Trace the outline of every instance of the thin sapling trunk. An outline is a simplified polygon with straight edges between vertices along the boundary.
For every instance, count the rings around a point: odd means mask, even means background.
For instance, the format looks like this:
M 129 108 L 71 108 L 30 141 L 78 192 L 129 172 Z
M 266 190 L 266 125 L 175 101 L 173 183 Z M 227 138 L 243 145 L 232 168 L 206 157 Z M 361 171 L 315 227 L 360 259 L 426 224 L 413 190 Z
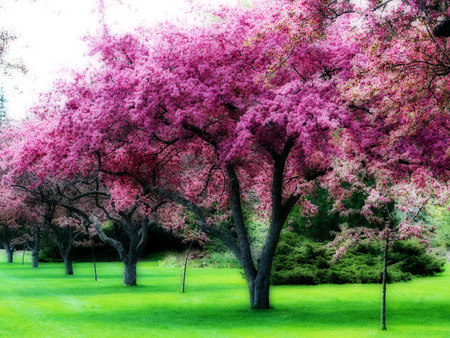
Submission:
M 182 285 L 181 292 L 184 293 L 185 291 L 185 283 L 187 267 L 190 252 L 193 242 L 193 240 L 192 240 L 189 246 L 186 254 L 184 268 L 182 281 Z
M 388 277 L 388 273 L 387 268 L 388 256 L 389 242 L 390 241 L 386 240 L 383 257 L 383 267 L 382 286 L 382 290 L 381 311 L 381 329 L 383 330 L 387 330 L 386 323 L 386 289 Z
M 94 278 L 96 282 L 97 280 L 97 276 L 96 261 L 95 257 L 94 242 L 92 238 L 91 239 L 92 256 L 93 262 L 94 274 Z

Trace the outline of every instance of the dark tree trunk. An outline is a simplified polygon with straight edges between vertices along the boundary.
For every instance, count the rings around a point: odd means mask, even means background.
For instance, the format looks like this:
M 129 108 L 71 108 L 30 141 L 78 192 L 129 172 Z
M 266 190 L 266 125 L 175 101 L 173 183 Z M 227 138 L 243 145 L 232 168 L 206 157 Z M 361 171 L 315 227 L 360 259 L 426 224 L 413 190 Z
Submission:
M 8 229 L 6 228 L 2 238 L 0 238 L 0 243 L 3 247 L 5 250 L 7 258 L 7 262 L 9 263 L 13 263 L 13 254 L 15 249 L 15 245 L 10 245 L 7 239 L 8 237 Z
M 91 238 L 92 257 L 93 262 L 94 274 L 94 278 L 96 282 L 97 280 L 97 273 L 96 264 L 95 253 L 94 246 L 95 244 L 93 239 Z
M 185 291 L 185 284 L 187 268 L 188 261 L 190 252 L 193 242 L 193 240 L 192 240 L 189 246 L 186 254 L 184 267 L 183 272 L 182 283 L 181 288 L 181 292 L 184 293 Z
M 32 267 L 34 268 L 38 268 L 39 260 L 39 243 L 36 249 L 36 243 L 33 248 L 32 255 Z
M 229 233 L 223 229 L 216 229 L 206 221 L 202 208 L 179 194 L 160 188 L 155 189 L 148 187 L 149 191 L 155 192 L 162 197 L 167 198 L 186 207 L 194 213 L 197 219 L 199 227 L 209 235 L 219 238 L 234 254 L 238 259 L 244 271 L 249 289 L 250 303 L 250 309 L 269 309 L 270 274 L 274 255 L 279 239 L 281 230 L 287 217 L 299 198 L 300 194 L 294 194 L 283 201 L 283 193 L 284 171 L 286 161 L 294 144 L 294 139 L 289 138 L 286 142 L 282 152 L 278 154 L 271 150 L 270 152 L 274 160 L 274 167 L 272 187 L 272 215 L 268 236 L 266 240 L 258 267 L 256 267 L 251 249 L 251 243 L 249 239 L 241 201 L 241 193 L 239 179 L 232 164 L 227 165 L 226 170 L 227 174 L 233 225 L 235 229 L 235 233 Z M 216 147 L 215 141 L 210 141 L 210 135 L 193 128 L 189 129 L 214 147 Z M 307 180 L 312 180 L 325 173 L 317 172 L 308 176 Z
M 263 274 L 258 273 L 257 277 L 254 281 L 250 283 L 250 308 L 255 310 L 264 309 L 270 309 L 269 291 L 270 293 L 270 276 Z
M 297 201 L 299 197 L 292 196 L 284 202 L 282 197 L 284 170 L 287 157 L 293 145 L 293 140 L 288 140 L 286 143 L 282 153 L 274 155 L 274 168 L 272 186 L 272 209 L 271 222 L 267 238 L 262 251 L 255 278 L 249 283 L 250 287 L 250 309 L 270 309 L 270 277 L 273 260 L 280 236 L 281 230 L 288 215 Z
M 128 253 L 125 249 L 124 245 L 119 241 L 107 236 L 103 231 L 97 218 L 93 217 L 89 219 L 94 226 L 98 235 L 103 242 L 115 248 L 119 254 L 120 258 L 124 262 L 123 283 L 126 286 L 137 286 L 137 266 L 138 254 L 147 241 L 148 235 L 148 220 L 142 223 L 140 229 L 138 229 L 132 220 L 132 216 L 138 205 L 137 204 L 127 213 L 123 212 L 119 212 L 119 214 L 122 218 L 123 222 L 115 218 L 116 223 L 121 223 L 122 229 L 128 236 L 130 240 L 128 248 Z
M 124 261 L 124 263 L 123 284 L 126 286 L 136 286 L 137 284 L 137 259 L 135 258 L 128 258 L 128 259 Z
M 13 263 L 13 257 L 14 249 L 12 249 L 8 246 L 5 246 L 6 253 L 7 257 L 7 262 L 9 263 Z
M 65 274 L 68 275 L 73 275 L 73 263 L 71 255 L 71 251 L 70 253 L 66 253 L 63 258 L 64 259 L 65 269 Z
M 383 269 L 382 286 L 382 290 L 381 311 L 381 329 L 383 330 L 387 330 L 386 323 L 386 289 L 388 278 L 387 264 L 388 260 L 388 255 L 389 243 L 390 242 L 386 241 L 384 250 L 383 259 Z
M 60 254 L 64 261 L 65 267 L 65 275 L 73 275 L 73 269 L 72 252 L 74 248 L 74 243 L 76 239 L 80 236 L 80 233 L 74 233 L 73 229 L 69 228 L 66 234 L 68 236 L 68 240 L 67 248 L 64 248 L 63 241 L 64 243 L 63 237 L 63 233 L 64 229 L 59 229 L 56 227 L 52 227 L 55 235 L 54 240 L 58 247 Z
M 40 247 L 40 241 L 41 237 L 40 237 L 39 233 L 35 233 L 32 250 L 32 267 L 34 268 L 38 268 L 39 255 Z

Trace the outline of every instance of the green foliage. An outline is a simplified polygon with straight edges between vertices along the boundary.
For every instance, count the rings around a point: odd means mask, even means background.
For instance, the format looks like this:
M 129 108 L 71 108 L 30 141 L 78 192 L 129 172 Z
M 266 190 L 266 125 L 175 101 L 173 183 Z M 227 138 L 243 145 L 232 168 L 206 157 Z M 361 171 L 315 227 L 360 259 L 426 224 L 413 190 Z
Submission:
M 181 263 L 174 254 L 167 254 L 163 259 L 158 262 L 158 266 L 161 267 L 171 267 L 169 268 L 176 267 L 180 267 L 181 265 Z
M 332 263 L 332 251 L 326 248 L 320 243 L 312 242 L 292 232 L 283 232 L 274 260 L 271 279 L 272 284 L 307 284 L 311 285 L 331 283 L 337 284 L 352 283 L 381 283 L 382 277 L 382 267 L 381 248 L 379 244 L 362 245 L 352 250 L 339 262 Z M 389 265 L 388 269 L 390 282 L 408 281 L 415 275 L 429 276 L 442 271 L 445 261 L 434 255 L 428 254 L 420 244 L 414 241 L 395 243 L 389 255 Z
M 220 252 L 211 252 L 204 254 L 201 252 L 194 251 L 190 256 L 188 263 L 188 268 L 239 268 L 240 266 L 238 261 L 232 253 L 228 251 Z M 159 260 L 158 265 L 160 267 L 180 267 L 184 266 L 185 258 L 185 253 L 167 253 L 162 260 Z
M 296 232 L 304 236 L 309 239 L 316 241 L 327 241 L 332 239 L 332 233 L 339 230 L 339 225 L 341 221 L 338 215 L 330 212 L 333 202 L 329 199 L 329 195 L 326 189 L 324 189 L 319 186 L 310 198 L 310 199 L 313 204 L 317 206 L 318 212 L 314 217 L 307 217 L 303 216 L 301 208 L 296 206 L 290 214 L 288 224 L 292 226 Z
M 436 226 L 436 235 L 432 242 L 435 247 L 441 247 L 446 250 L 450 252 L 450 201 L 444 206 L 437 206 L 429 207 L 427 210 L 426 220 L 427 222 Z
M 205 252 L 220 253 L 225 252 L 229 249 L 223 244 L 224 243 L 215 237 L 211 237 L 205 244 L 204 246 Z
M 240 266 L 239 262 L 235 256 L 230 252 L 227 251 L 222 253 L 212 253 L 202 258 L 189 261 L 189 267 L 206 268 L 239 268 Z
M 395 262 L 400 262 L 402 271 L 411 273 L 412 275 L 431 276 L 438 272 L 442 272 L 445 263 L 445 259 L 440 259 L 433 255 L 426 253 L 426 249 L 415 240 L 411 240 L 406 242 L 398 242 L 394 243 L 393 247 L 389 254 L 391 260 Z
M 318 209 L 318 213 L 313 216 L 304 216 L 300 207 L 295 207 L 288 218 L 287 224 L 291 226 L 294 231 L 310 240 L 317 242 L 325 242 L 333 239 L 335 233 L 339 231 L 339 225 L 344 223 L 351 227 L 371 227 L 366 218 L 359 213 L 355 212 L 345 216 L 341 216 L 337 213 L 332 212 L 334 202 L 331 198 L 327 190 L 318 185 L 316 189 L 310 197 L 309 195 L 309 199 Z M 355 192 L 344 204 L 345 208 L 355 210 L 360 210 L 364 204 L 366 196 L 361 192 Z M 372 212 L 379 217 L 386 217 L 384 208 L 380 209 L 372 209 Z M 374 179 L 366 178 L 365 181 L 367 185 L 374 185 Z M 394 207 L 394 202 L 387 205 L 388 209 L 392 211 Z M 344 182 L 343 186 L 349 185 Z
M 42 239 L 40 245 L 40 249 L 38 257 L 40 262 L 62 262 L 63 260 L 56 244 L 51 240 L 47 238 L 43 238 L 45 239 Z

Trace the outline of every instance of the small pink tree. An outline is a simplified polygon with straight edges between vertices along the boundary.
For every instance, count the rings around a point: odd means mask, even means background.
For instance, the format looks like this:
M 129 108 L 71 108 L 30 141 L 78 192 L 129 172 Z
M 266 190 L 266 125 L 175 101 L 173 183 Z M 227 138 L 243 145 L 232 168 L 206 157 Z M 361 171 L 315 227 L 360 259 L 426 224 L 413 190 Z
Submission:
M 17 245 L 23 245 L 24 241 L 22 236 L 24 225 L 23 224 L 33 218 L 33 211 L 29 209 L 26 203 L 26 196 L 15 191 L 9 186 L 1 184 L 0 187 L 0 243 L 6 251 L 8 264 L 13 262 L 13 254 Z
M 81 239 L 87 233 L 83 223 L 83 220 L 78 217 L 78 215 L 74 215 L 69 212 L 57 210 L 54 211 L 58 214 L 53 219 L 50 227 L 52 230 L 54 241 L 58 248 L 61 256 L 64 262 L 66 275 L 73 275 L 73 265 L 72 254 L 76 244 L 76 241 Z
M 84 243 L 83 238 L 89 234 L 90 238 L 96 233 L 104 243 L 115 248 L 124 264 L 123 284 L 129 286 L 136 286 L 137 276 L 136 269 L 139 256 L 147 242 L 149 227 L 156 224 L 156 212 L 163 203 L 154 203 L 150 200 L 126 199 L 111 199 L 111 195 L 105 186 L 99 182 L 98 178 L 88 178 L 78 175 L 72 176 L 71 180 L 54 177 L 45 181 L 40 180 L 32 170 L 40 168 L 35 162 L 35 166 L 27 166 L 29 171 L 25 172 L 17 168 L 10 175 L 9 179 L 14 181 L 14 187 L 27 193 L 49 207 L 52 212 L 48 217 L 49 227 L 52 231 L 54 240 L 65 263 L 66 274 L 73 275 L 72 258 L 72 251 L 79 242 Z M 103 231 L 101 223 L 106 220 L 112 221 L 114 228 L 121 229 L 127 239 L 123 241 L 120 237 L 109 236 Z M 15 149 L 17 153 L 28 150 L 16 145 Z
M 24 238 L 26 248 L 31 251 L 32 257 L 32 268 L 38 268 L 39 264 L 39 256 L 41 239 L 45 237 L 48 233 L 50 229 L 50 225 L 52 220 L 52 216 L 54 211 L 54 207 L 46 205 L 42 203 L 35 199 L 30 206 L 37 215 L 35 219 L 25 225 L 25 232 L 23 236 Z
M 428 204 L 435 203 L 444 203 L 449 197 L 448 185 L 437 182 L 423 170 L 416 172 L 411 181 L 394 181 L 393 176 L 388 177 L 378 172 L 369 172 L 356 162 L 341 163 L 335 171 L 335 177 L 329 180 L 328 185 L 333 196 L 336 200 L 335 208 L 342 214 L 359 213 L 367 219 L 372 227 L 354 227 L 342 226 L 341 231 L 329 245 L 335 249 L 334 259 L 341 259 L 351 247 L 363 242 L 377 241 L 383 243 L 383 268 L 381 314 L 381 329 L 386 331 L 386 285 L 388 281 L 388 256 L 389 248 L 394 242 L 413 238 L 417 238 L 423 245 L 427 246 L 431 237 L 434 235 L 435 227 L 425 224 L 417 219 L 420 214 L 425 211 Z M 344 206 L 345 200 L 356 192 L 363 193 L 365 197 L 365 205 L 359 210 L 347 210 Z M 365 181 L 367 176 L 376 177 L 375 185 L 369 186 Z M 350 186 L 344 189 L 343 184 Z

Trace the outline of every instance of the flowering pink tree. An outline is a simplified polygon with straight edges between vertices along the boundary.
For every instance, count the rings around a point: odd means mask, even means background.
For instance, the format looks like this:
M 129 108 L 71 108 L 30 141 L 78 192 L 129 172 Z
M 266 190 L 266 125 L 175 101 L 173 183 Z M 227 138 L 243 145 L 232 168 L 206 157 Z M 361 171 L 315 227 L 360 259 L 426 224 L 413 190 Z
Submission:
M 329 245 L 335 249 L 334 259 L 341 259 L 351 247 L 362 242 L 375 241 L 383 243 L 383 268 L 381 318 L 381 329 L 386 331 L 386 286 L 388 279 L 388 251 L 390 246 L 397 241 L 416 238 L 424 245 L 428 245 L 430 239 L 434 233 L 435 229 L 432 225 L 426 224 L 417 219 L 420 214 L 425 211 L 427 206 L 433 203 L 438 204 L 445 204 L 449 197 L 449 185 L 440 183 L 423 170 L 417 171 L 411 180 L 402 180 L 394 181 L 391 175 L 385 177 L 383 172 L 377 171 L 371 172 L 363 168 L 360 162 L 341 162 L 334 171 L 334 175 L 328 182 L 328 186 L 336 201 L 334 209 L 342 214 L 358 213 L 365 217 L 371 227 L 354 227 L 342 226 L 341 231 Z M 362 193 L 365 197 L 364 206 L 359 210 L 345 209 L 345 201 L 355 193 Z M 375 184 L 368 184 L 366 179 L 375 177 Z
M 17 245 L 24 245 L 23 233 L 24 225 L 25 223 L 33 220 L 34 214 L 27 204 L 26 202 L 27 196 L 16 192 L 10 186 L 1 184 L 0 187 L 0 243 L 6 251 L 8 264 L 13 262 L 13 254 Z
M 348 112 L 342 105 L 337 90 L 338 84 L 349 79 L 354 46 L 339 31 L 341 27 L 323 28 L 323 35 L 313 37 L 310 25 L 305 25 L 302 36 L 293 45 L 287 31 L 281 27 L 266 30 L 280 20 L 289 18 L 289 12 L 284 11 L 285 2 L 246 8 L 222 8 L 215 21 L 207 26 L 180 27 L 167 24 L 124 36 L 104 35 L 92 41 L 93 51 L 98 57 L 100 65 L 91 67 L 84 73 L 74 75 L 74 81 L 60 83 L 49 98 L 36 110 L 46 131 L 35 135 L 24 145 L 25 153 L 14 167 L 21 169 L 39 163 L 35 171 L 38 177 L 60 173 L 67 176 L 97 170 L 101 180 L 108 188 L 117 210 L 130 205 L 137 197 L 142 204 L 149 200 L 166 202 L 176 212 L 178 204 L 195 215 L 200 231 L 219 238 L 238 258 L 244 270 L 248 284 L 251 309 L 269 308 L 269 281 L 272 261 L 281 230 L 289 213 L 296 203 L 301 203 L 307 211 L 315 210 L 306 198 L 317 180 L 329 172 L 331 157 L 338 155 L 336 130 Z M 269 228 L 264 247 L 258 257 L 253 256 L 248 233 L 248 220 L 244 217 L 243 204 L 256 195 Z M 280 47 L 291 46 L 288 58 L 280 60 Z
M 425 165 L 440 174 L 446 174 L 448 131 L 444 91 L 433 90 L 408 101 L 408 108 L 403 110 L 400 99 L 406 83 L 415 77 L 414 72 L 398 81 L 391 76 L 391 88 L 383 87 L 386 74 L 383 55 L 372 54 L 372 40 L 378 37 L 387 52 L 390 41 L 397 46 L 388 55 L 390 64 L 397 64 L 395 51 L 408 42 L 399 35 L 392 41 L 387 26 L 371 31 L 367 22 L 382 23 L 385 17 L 404 18 L 398 11 L 385 16 L 373 17 L 380 9 L 371 8 L 360 27 L 353 28 L 359 10 L 348 1 L 265 1 L 250 8 L 221 8 L 209 25 L 180 27 L 166 24 L 121 36 L 111 36 L 106 28 L 103 35 L 90 41 L 97 62 L 82 73 L 74 74 L 71 81 L 61 81 L 36 109 L 40 133 L 31 131 L 13 165 L 16 171 L 32 169 L 41 181 L 54 174 L 65 178 L 80 174 L 87 178 L 94 172 L 110 194 L 114 212 L 129 210 L 138 202 L 143 205 L 163 203 L 172 215 L 166 225 L 178 226 L 182 219 L 176 212 L 181 208 L 195 215 L 200 231 L 219 238 L 238 258 L 244 270 L 248 284 L 251 309 L 269 308 L 269 282 L 272 260 L 285 220 L 295 204 L 300 202 L 307 213 L 316 211 L 307 198 L 317 182 L 331 171 L 333 159 L 345 152 L 356 158 L 362 153 L 365 165 L 376 169 L 387 165 L 399 175 Z M 257 257 L 253 253 L 243 206 L 251 199 L 257 199 L 268 229 L 265 245 Z M 429 105 L 432 118 L 420 119 L 411 112 L 433 93 L 438 97 Z M 403 47 L 409 52 L 420 44 L 412 43 Z M 372 83 L 380 88 L 378 92 L 367 90 Z M 425 129 L 412 129 L 415 120 Z M 383 102 L 393 103 L 386 112 Z M 372 64 L 381 71 L 370 73 Z M 415 38 L 417 33 L 400 31 Z M 359 90 L 350 90 L 349 83 Z
M 368 165 L 382 165 L 401 175 L 425 168 L 446 181 L 449 177 L 450 157 L 449 149 L 450 137 L 449 129 L 450 79 L 450 64 L 448 55 L 449 39 L 445 34 L 433 34 L 433 30 L 442 23 L 447 22 L 450 9 L 444 1 L 408 1 L 386 2 L 382 5 L 377 1 L 371 1 L 360 27 L 354 34 L 361 43 L 361 48 L 354 63 L 353 74 L 349 82 L 341 88 L 343 94 L 350 108 L 354 110 L 353 120 L 348 122 L 352 142 L 348 143 L 348 153 L 364 153 L 369 156 Z
M 44 182 L 40 181 L 30 172 L 22 172 L 20 176 L 18 172 L 10 172 L 6 179 L 16 191 L 29 196 L 33 198 L 38 203 L 34 203 L 34 213 L 41 213 L 40 222 L 36 222 L 28 228 L 33 234 L 27 234 L 26 241 L 33 242 L 33 267 L 38 256 L 40 239 L 42 238 L 43 232 L 49 233 L 57 247 L 64 262 L 66 275 L 73 275 L 73 265 L 72 254 L 78 240 L 81 240 L 87 233 L 85 225 L 77 211 L 76 206 L 83 205 L 82 202 L 65 203 L 62 195 L 64 191 L 64 187 L 63 182 L 70 186 L 72 182 L 68 184 L 55 178 Z M 21 148 L 16 144 L 13 149 L 18 150 Z
M 54 210 L 54 206 L 49 206 L 39 202 L 38 200 L 34 200 L 30 207 L 37 215 L 34 221 L 29 223 L 25 224 L 25 231 L 23 236 L 24 238 L 26 248 L 31 251 L 32 257 L 32 267 L 37 268 L 39 264 L 39 259 L 40 245 L 41 239 L 45 237 L 49 232 L 53 214 Z
M 334 26 L 344 25 L 341 34 L 352 40 L 356 47 L 352 63 L 352 74 L 346 83 L 341 83 L 339 91 L 346 106 L 352 110 L 340 133 L 342 145 L 348 156 L 366 154 L 366 165 L 388 167 L 398 175 L 404 175 L 424 166 L 444 180 L 449 178 L 450 156 L 448 151 L 450 120 L 448 107 L 450 102 L 449 89 L 450 65 L 448 56 L 450 28 L 450 7 L 446 1 L 428 1 L 416 0 L 384 1 L 372 0 L 360 2 L 303 0 L 290 2 L 283 10 L 290 15 L 281 16 L 271 29 L 284 29 L 290 37 L 289 42 L 280 48 L 278 64 L 290 56 L 290 50 L 303 38 L 306 30 L 313 37 L 321 36 Z M 309 14 L 313 19 L 307 20 Z
M 64 210 L 63 212 L 52 220 L 50 227 L 52 229 L 54 242 L 55 242 L 64 261 L 66 275 L 73 275 L 73 265 L 72 254 L 75 247 L 76 241 L 82 238 L 82 236 L 86 234 L 86 230 L 83 223 L 83 220 L 76 215 L 72 215 Z
M 93 245 L 92 236 L 97 234 L 103 242 L 115 248 L 124 264 L 124 274 L 123 281 L 124 285 L 136 285 L 137 276 L 136 269 L 139 255 L 147 242 L 149 227 L 156 224 L 156 212 L 162 203 L 152 203 L 151 199 L 139 200 L 135 197 L 131 200 L 128 195 L 124 200 L 118 196 L 111 200 L 111 195 L 105 185 L 100 183 L 97 170 L 88 177 L 84 177 L 78 174 L 64 176 L 61 172 L 49 178 L 48 173 L 42 173 L 46 159 L 38 155 L 33 155 L 31 164 L 29 154 L 36 150 L 32 146 L 33 139 L 36 135 L 29 133 L 27 138 L 13 146 L 14 154 L 9 163 L 13 168 L 8 177 L 15 188 L 24 191 L 49 208 L 50 212 L 47 216 L 47 223 L 52 232 L 53 238 L 65 263 L 66 274 L 73 275 L 72 256 L 73 249 L 78 245 Z M 114 229 L 120 229 L 125 236 L 109 236 L 102 228 L 102 222 L 106 220 L 112 221 Z M 84 239 L 88 234 L 91 240 L 87 243 Z M 120 185 L 120 178 L 116 184 Z M 52 148 L 49 144 L 47 150 Z

